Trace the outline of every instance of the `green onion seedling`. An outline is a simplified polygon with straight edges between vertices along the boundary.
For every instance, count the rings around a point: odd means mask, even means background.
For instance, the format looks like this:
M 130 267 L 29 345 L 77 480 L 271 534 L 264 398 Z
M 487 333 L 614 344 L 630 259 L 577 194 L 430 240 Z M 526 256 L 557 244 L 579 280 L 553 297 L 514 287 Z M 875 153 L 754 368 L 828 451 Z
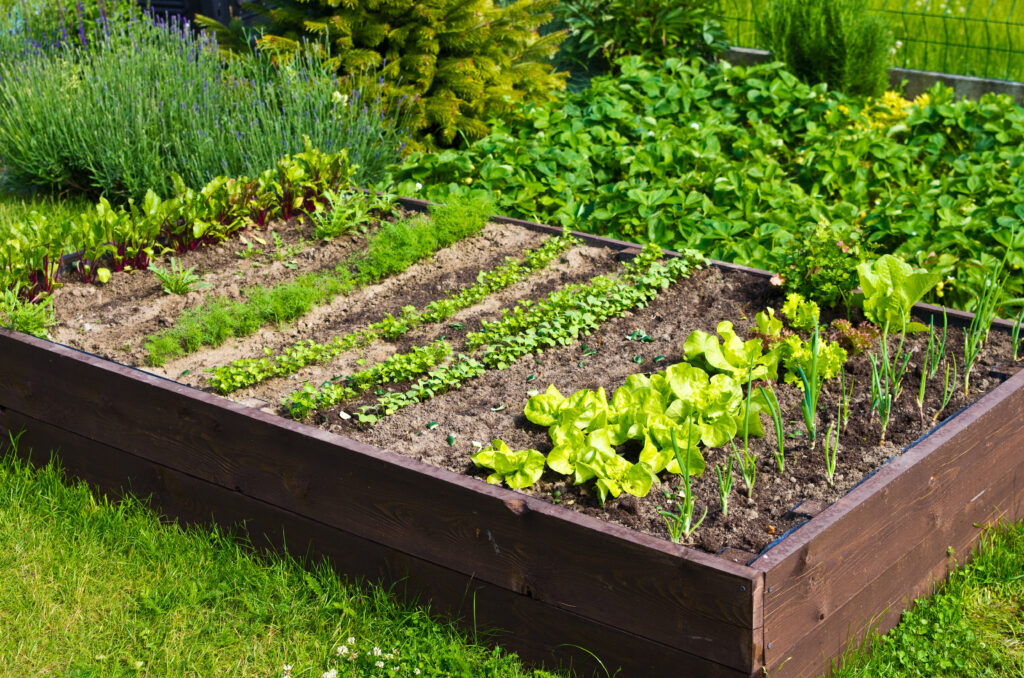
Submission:
M 955 356 L 952 357 L 953 367 L 953 378 L 950 382 L 950 366 L 948 361 L 946 365 L 943 397 L 938 409 L 933 417 L 933 423 L 938 421 L 940 415 L 950 401 L 955 390 L 957 376 L 957 365 Z
M 1021 335 L 1022 325 L 1024 325 L 1024 308 L 1023 306 L 1020 312 L 1016 317 L 1011 332 L 1011 341 L 1014 361 L 1018 360 L 1018 352 L 1021 347 L 1021 343 L 1020 339 Z
M 871 386 L 872 412 L 878 412 L 881 430 L 879 445 L 883 444 L 893 405 L 902 391 L 902 381 L 909 364 L 910 352 L 904 352 L 905 332 L 901 332 L 900 339 L 896 352 L 890 356 L 888 345 L 889 323 L 885 322 L 880 340 L 879 349 L 880 356 L 869 355 L 872 369 Z
M 921 427 L 925 427 L 924 411 L 923 409 L 927 383 L 930 366 L 930 361 L 935 359 L 932 357 L 934 333 L 929 336 L 929 344 L 923 355 L 919 388 L 916 400 L 919 412 Z M 933 325 L 929 330 L 934 330 Z
M 665 518 L 672 542 L 679 543 L 683 537 L 689 538 L 692 533 L 700 526 L 706 517 L 708 510 L 706 506 L 700 520 L 693 523 L 694 508 L 689 467 L 691 454 L 693 421 L 689 420 L 688 432 L 685 458 L 679 449 L 674 428 L 671 429 L 671 439 L 674 455 L 683 475 L 683 502 L 681 506 L 677 501 L 677 513 L 672 513 L 658 508 L 659 513 Z
M 840 416 L 839 418 L 841 430 L 845 432 L 847 426 L 850 418 L 850 404 L 855 384 L 855 378 L 851 374 L 851 382 L 848 392 L 845 388 L 844 383 L 845 377 L 844 370 L 840 369 L 839 373 L 840 381 Z
M 1001 289 L 1000 277 L 1006 260 L 1005 255 L 1002 261 L 991 271 L 986 274 L 983 280 L 982 291 L 976 297 L 976 304 L 973 317 L 969 326 L 964 335 L 964 395 L 969 393 L 969 381 L 972 370 L 987 340 L 992 323 L 995 318 L 996 307 Z
M 748 498 L 752 499 L 756 478 L 756 455 L 750 454 L 744 452 L 741 458 L 739 449 L 736 445 L 734 441 L 730 441 L 733 448 L 733 453 L 739 466 L 740 473 L 747 491 Z
M 810 440 L 810 449 L 814 449 L 816 437 L 816 416 L 817 404 L 820 394 L 822 385 L 818 378 L 818 351 L 820 335 L 818 324 L 815 319 L 811 342 L 811 372 L 809 380 L 801 365 L 796 367 L 803 386 L 803 399 L 801 403 L 801 408 L 807 433 Z
M 947 337 L 948 321 L 946 310 L 947 309 L 943 308 L 943 321 L 942 338 L 938 343 L 936 349 L 931 353 L 932 357 L 930 361 L 930 366 L 928 379 L 934 379 L 938 372 L 940 362 L 945 353 L 945 349 Z
M 774 454 L 780 474 L 785 471 L 784 443 L 784 429 L 781 414 L 781 409 L 776 394 L 770 385 L 766 386 L 759 386 L 758 389 L 768 406 L 773 422 L 777 440 L 777 446 L 778 450 Z
M 835 421 L 830 424 L 824 443 L 824 448 L 826 468 L 826 477 L 829 485 L 834 485 L 834 479 L 838 453 L 839 445 L 839 431 Z M 835 430 L 835 440 L 833 445 L 831 442 L 833 430 Z
M 722 516 L 728 515 L 728 498 L 731 493 L 733 482 L 733 458 L 730 454 L 727 469 L 723 463 L 715 466 L 718 484 L 720 500 L 722 508 Z

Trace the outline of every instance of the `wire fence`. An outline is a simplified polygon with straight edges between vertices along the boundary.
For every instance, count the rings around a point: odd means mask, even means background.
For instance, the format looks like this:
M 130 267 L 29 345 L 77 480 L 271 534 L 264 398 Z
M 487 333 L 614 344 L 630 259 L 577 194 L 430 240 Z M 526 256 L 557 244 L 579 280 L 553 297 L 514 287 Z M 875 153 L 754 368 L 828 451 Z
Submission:
M 885 16 L 891 24 L 897 44 L 892 65 L 898 67 L 1024 82 L 1024 0 L 866 0 L 870 9 Z M 763 47 L 757 39 L 756 22 L 760 9 L 768 4 L 769 0 L 720 0 L 727 34 L 732 43 L 741 47 Z

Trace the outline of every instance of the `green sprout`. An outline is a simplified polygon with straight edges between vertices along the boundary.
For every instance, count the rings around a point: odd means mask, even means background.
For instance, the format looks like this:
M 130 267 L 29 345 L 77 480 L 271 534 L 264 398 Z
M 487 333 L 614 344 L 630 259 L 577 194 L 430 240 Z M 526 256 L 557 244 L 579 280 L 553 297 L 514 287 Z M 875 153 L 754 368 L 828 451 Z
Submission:
M 775 392 L 770 385 L 766 386 L 759 386 L 758 389 L 767 405 L 773 422 L 776 435 L 778 449 L 774 454 L 780 474 L 785 471 L 784 440 L 784 429 L 781 414 L 781 409 Z
M 163 269 L 152 263 L 148 268 L 156 277 L 161 284 L 163 290 L 166 294 L 185 295 L 200 281 L 200 277 L 194 273 L 194 267 L 183 269 L 179 259 L 172 257 L 169 269 Z
M 685 458 L 680 450 L 676 439 L 675 428 L 671 429 L 671 439 L 674 455 L 683 475 L 683 502 L 681 506 L 677 501 L 677 513 L 674 514 L 659 507 L 658 511 L 664 517 L 673 543 L 679 543 L 683 537 L 689 538 L 692 533 L 702 524 L 707 515 L 708 510 L 706 506 L 700 520 L 693 522 L 694 508 L 691 484 L 691 476 L 689 472 L 692 446 L 693 420 L 689 421 Z

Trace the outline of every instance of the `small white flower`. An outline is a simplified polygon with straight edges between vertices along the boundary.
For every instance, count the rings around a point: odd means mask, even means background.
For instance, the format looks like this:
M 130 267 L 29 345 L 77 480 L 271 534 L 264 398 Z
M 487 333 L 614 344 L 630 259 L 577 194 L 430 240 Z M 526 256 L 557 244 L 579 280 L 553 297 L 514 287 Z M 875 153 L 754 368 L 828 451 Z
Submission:
M 356 641 L 357 640 L 353 637 L 349 637 L 347 640 L 347 644 L 350 645 L 354 645 Z M 417 188 L 421 186 L 421 184 L 417 184 Z
M 379 668 L 384 668 L 385 665 L 383 661 L 379 660 L 375 662 L 375 666 Z
M 699 130 L 700 129 L 700 125 L 696 122 L 692 122 L 689 126 L 693 129 L 695 130 Z
M 415 185 L 417 191 L 422 189 L 422 183 L 418 182 Z M 350 637 L 350 641 L 352 640 Z
M 346 645 L 342 645 L 338 647 L 337 647 L 336 651 L 339 656 L 343 656 L 347 654 L 348 652 L 348 648 Z
M 322 674 L 321 678 L 337 678 L 338 674 L 337 669 L 332 669 Z
M 376 646 L 374 646 L 372 652 L 373 656 L 379 656 L 383 653 L 382 652 L 380 648 Z
M 393 659 L 393 655 L 392 653 L 388 653 L 384 655 L 384 659 L 386 660 L 390 660 Z
M 284 664 L 283 667 L 282 666 L 284 672 L 289 672 L 292 670 L 292 666 L 288 664 Z
M 414 668 L 413 673 L 415 675 L 420 675 L 420 673 L 421 673 L 419 668 Z

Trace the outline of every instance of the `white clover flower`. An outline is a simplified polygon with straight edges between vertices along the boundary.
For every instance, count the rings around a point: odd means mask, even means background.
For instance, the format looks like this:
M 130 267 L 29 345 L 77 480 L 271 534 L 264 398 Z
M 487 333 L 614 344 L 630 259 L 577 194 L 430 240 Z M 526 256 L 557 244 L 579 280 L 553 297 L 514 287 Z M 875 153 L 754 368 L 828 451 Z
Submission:
M 289 672 L 292 670 L 292 666 L 288 664 L 284 664 L 282 668 L 284 672 Z
M 385 665 L 383 661 L 379 660 L 375 662 L 375 666 L 379 668 L 384 668 Z
M 337 678 L 338 674 L 337 669 L 332 669 L 322 674 L 321 678 Z
M 347 640 L 347 644 L 350 645 L 354 645 L 356 641 L 356 639 L 355 638 L 350 636 Z M 418 189 L 420 186 L 421 188 L 421 184 L 417 184 Z
M 700 125 L 696 122 L 692 122 L 689 126 L 693 129 L 695 130 L 699 130 L 700 129 Z
M 422 183 L 420 182 L 416 182 L 415 186 L 417 191 L 422 189 Z M 350 637 L 350 642 L 352 642 L 355 640 L 351 638 Z
M 336 652 L 339 656 L 343 656 L 347 654 L 348 652 L 348 648 L 346 645 L 342 645 L 337 647 Z
M 421 673 L 419 668 L 414 668 L 413 673 L 415 675 L 420 675 L 420 673 Z
M 373 656 L 381 656 L 382 652 L 380 648 L 376 646 L 374 646 L 372 652 Z

